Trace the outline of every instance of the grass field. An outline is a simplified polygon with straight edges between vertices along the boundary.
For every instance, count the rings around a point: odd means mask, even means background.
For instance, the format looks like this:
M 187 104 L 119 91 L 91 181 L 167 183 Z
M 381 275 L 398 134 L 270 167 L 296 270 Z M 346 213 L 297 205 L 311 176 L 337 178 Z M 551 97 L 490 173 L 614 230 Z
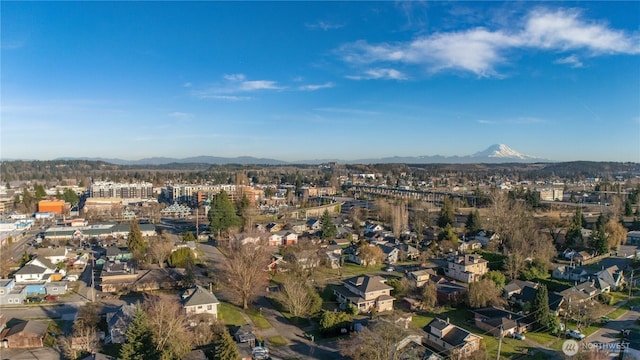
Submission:
M 240 326 L 247 323 L 242 315 L 242 312 L 238 308 L 231 304 L 223 302 L 221 302 L 218 310 L 220 317 L 225 324 L 228 325 Z
M 273 347 L 278 347 L 287 345 L 287 340 L 281 336 L 278 335 L 278 336 L 271 337 L 267 339 L 270 345 L 275 346 Z
M 250 309 L 246 311 L 246 314 L 250 317 L 254 324 L 258 329 L 267 329 L 272 327 L 265 317 L 261 314 L 259 310 L 254 309 Z

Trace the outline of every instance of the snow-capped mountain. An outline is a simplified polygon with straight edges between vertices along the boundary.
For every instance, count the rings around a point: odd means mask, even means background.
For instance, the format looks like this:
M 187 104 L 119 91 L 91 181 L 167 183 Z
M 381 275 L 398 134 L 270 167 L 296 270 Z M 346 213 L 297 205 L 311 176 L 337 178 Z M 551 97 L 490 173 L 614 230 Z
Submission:
M 476 158 L 489 158 L 508 159 L 512 159 L 527 160 L 534 159 L 534 157 L 522 154 L 514 150 L 503 144 L 495 144 L 482 151 L 474 153 L 471 157 Z

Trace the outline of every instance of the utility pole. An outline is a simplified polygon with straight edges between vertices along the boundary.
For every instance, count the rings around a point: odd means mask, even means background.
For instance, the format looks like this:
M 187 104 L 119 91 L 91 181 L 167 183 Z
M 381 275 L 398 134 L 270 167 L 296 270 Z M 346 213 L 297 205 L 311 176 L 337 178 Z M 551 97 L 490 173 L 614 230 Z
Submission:
M 500 330 L 499 337 L 498 349 L 497 354 L 497 360 L 500 360 L 501 347 L 503 335 L 503 327 L 501 324 L 499 330 Z
M 634 273 L 634 269 L 632 269 L 631 272 L 631 274 L 629 282 L 629 300 L 630 300 L 632 296 L 633 280 Z

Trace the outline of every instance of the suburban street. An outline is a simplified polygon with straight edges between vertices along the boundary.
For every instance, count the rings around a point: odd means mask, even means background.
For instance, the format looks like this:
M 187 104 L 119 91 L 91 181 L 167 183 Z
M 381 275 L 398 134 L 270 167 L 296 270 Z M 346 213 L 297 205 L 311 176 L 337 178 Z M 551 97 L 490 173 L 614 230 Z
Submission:
M 633 323 L 640 318 L 640 312 L 636 309 L 633 310 L 630 310 L 625 313 L 618 319 L 613 319 L 607 323 L 601 328 L 586 338 L 584 343 L 591 343 L 595 342 L 602 343 L 615 343 L 620 341 L 619 337 L 621 330 L 630 329 L 638 326 Z M 624 340 L 630 342 L 632 347 L 636 349 L 640 349 L 640 339 L 630 337 Z
M 263 316 L 268 320 L 272 327 L 267 329 L 255 329 L 256 334 L 264 339 L 279 335 L 287 339 L 288 345 L 279 347 L 271 347 L 269 352 L 276 357 L 289 358 L 322 359 L 322 360 L 341 359 L 336 342 L 320 340 L 315 342 L 311 341 L 304 336 L 304 331 L 298 327 L 293 325 L 267 300 L 261 296 L 254 305 L 261 310 Z M 200 243 L 199 248 L 208 260 L 208 268 L 218 273 L 221 265 L 225 259 L 223 254 L 211 243 Z M 227 301 L 230 299 L 229 294 L 217 289 L 216 296 L 221 300 Z

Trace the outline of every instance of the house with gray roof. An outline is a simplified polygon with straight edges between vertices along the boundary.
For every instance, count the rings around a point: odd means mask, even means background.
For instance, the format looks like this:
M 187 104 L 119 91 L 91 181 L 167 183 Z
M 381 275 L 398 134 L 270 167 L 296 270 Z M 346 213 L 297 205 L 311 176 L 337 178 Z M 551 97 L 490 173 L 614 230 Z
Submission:
M 46 274 L 51 274 L 55 272 L 50 269 L 43 267 L 31 264 L 27 264 L 14 273 L 14 277 L 18 283 L 29 283 L 40 282 L 44 280 Z
M 379 276 L 361 275 L 344 280 L 343 285 L 334 287 L 334 293 L 337 297 L 338 302 L 345 304 L 349 303 L 357 307 L 359 311 L 363 312 L 376 311 L 388 311 L 393 310 L 393 301 L 395 300 L 390 294 L 392 287 L 386 284 L 386 279 Z
M 26 298 L 26 287 L 22 286 L 16 286 L 15 279 L 0 279 L 0 305 L 12 305 L 23 304 Z
M 188 315 L 205 313 L 210 314 L 217 318 L 218 310 L 217 309 L 219 302 L 215 295 L 210 291 L 198 285 L 188 289 L 182 294 L 181 299 L 182 305 Z
M 448 319 L 444 320 L 439 318 L 435 318 L 430 323 L 425 326 L 426 335 L 425 340 L 426 345 L 434 349 L 439 353 L 446 353 L 453 358 L 463 358 L 474 352 L 480 348 L 481 337 L 466 330 L 450 323 Z

